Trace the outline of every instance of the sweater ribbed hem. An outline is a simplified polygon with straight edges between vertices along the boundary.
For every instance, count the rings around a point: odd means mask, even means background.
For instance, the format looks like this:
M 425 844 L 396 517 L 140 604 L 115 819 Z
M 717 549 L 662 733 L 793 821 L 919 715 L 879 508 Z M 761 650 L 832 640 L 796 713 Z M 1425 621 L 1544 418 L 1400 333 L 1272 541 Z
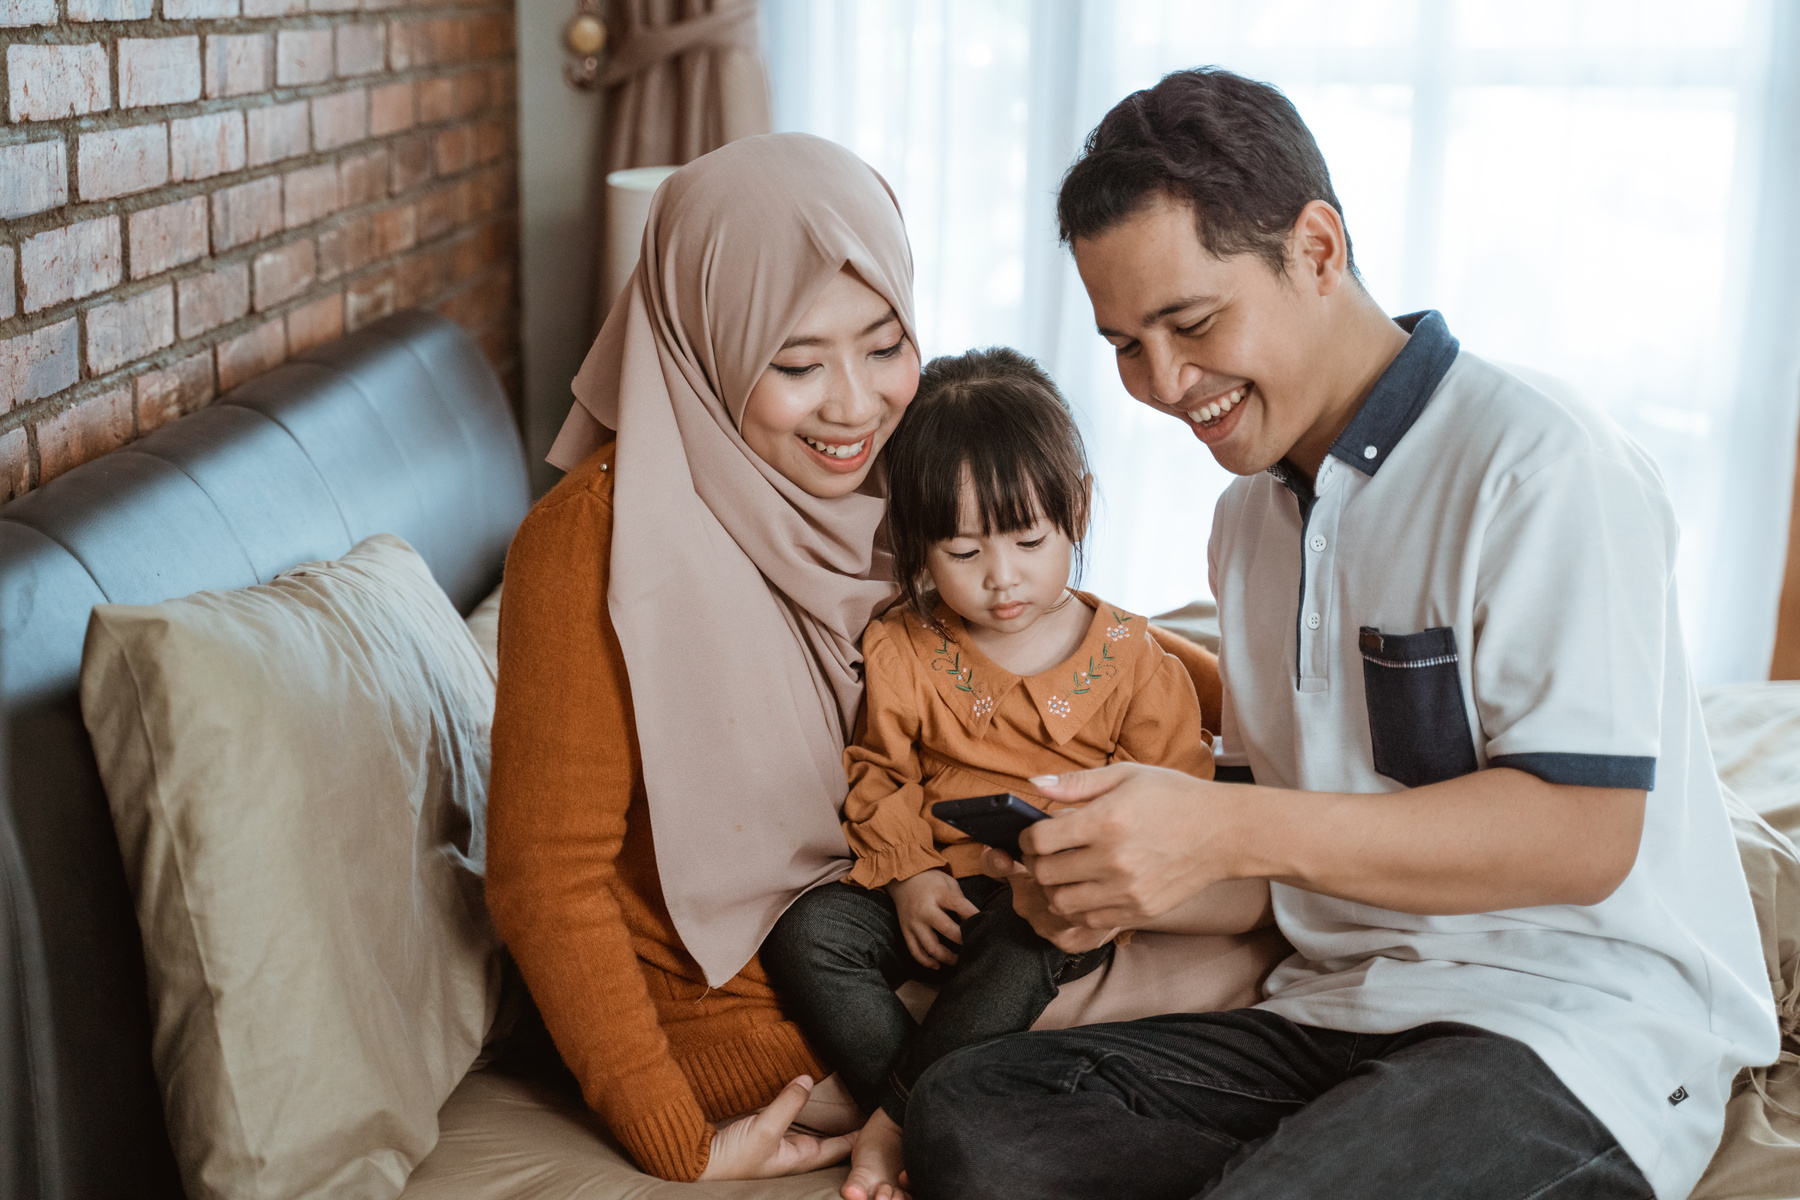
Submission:
M 757 1026 L 747 1037 L 690 1048 L 674 1048 L 677 1062 L 707 1114 L 718 1120 L 766 1106 L 795 1075 L 809 1074 L 818 1079 L 819 1066 L 796 1027 L 789 1022 L 772 1022 Z
M 613 1126 L 611 1131 L 643 1171 L 662 1179 L 677 1182 L 693 1182 L 707 1167 L 713 1128 L 702 1113 L 687 1105 L 682 1105 L 621 1127 Z

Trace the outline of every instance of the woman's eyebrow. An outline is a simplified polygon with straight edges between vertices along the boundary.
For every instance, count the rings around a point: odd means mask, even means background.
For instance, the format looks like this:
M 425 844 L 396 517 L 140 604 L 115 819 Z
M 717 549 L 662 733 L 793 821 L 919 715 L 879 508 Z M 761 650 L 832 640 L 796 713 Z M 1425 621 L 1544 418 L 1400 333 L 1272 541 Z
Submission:
M 781 345 L 780 350 L 804 346 L 822 346 L 828 339 L 821 336 L 808 335 L 790 338 Z M 856 336 L 865 337 L 876 332 L 885 326 L 898 320 L 897 314 L 891 308 L 887 314 L 863 329 Z

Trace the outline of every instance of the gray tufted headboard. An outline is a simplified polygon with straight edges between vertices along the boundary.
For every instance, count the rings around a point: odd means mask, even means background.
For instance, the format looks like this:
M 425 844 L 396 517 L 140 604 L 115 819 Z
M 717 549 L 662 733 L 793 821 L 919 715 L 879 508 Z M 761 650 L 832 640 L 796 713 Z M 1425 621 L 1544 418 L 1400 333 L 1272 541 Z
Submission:
M 89 611 L 97 602 L 152 603 L 193 592 L 254 585 L 299 562 L 335 557 L 374 532 L 398 533 L 419 550 L 452 600 L 466 613 L 497 583 L 508 542 L 530 504 L 523 452 L 510 410 L 493 371 L 472 341 L 447 319 L 406 311 L 306 354 L 123 450 L 95 460 L 0 509 L 0 752 L 9 758 L 0 810 L 0 1196 L 51 1199 L 182 1196 L 151 1068 L 143 963 L 138 928 L 76 696 L 80 657 Z

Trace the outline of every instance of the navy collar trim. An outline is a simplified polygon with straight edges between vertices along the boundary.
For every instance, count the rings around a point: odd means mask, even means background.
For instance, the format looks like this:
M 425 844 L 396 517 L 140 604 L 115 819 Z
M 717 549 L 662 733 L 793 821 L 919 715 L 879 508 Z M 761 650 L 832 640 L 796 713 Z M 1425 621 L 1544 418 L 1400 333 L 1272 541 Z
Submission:
M 1459 344 L 1438 311 L 1428 310 L 1395 318 L 1395 322 L 1412 336 L 1379 378 L 1353 419 L 1331 447 L 1328 453 L 1372 478 L 1415 422 L 1459 354 Z

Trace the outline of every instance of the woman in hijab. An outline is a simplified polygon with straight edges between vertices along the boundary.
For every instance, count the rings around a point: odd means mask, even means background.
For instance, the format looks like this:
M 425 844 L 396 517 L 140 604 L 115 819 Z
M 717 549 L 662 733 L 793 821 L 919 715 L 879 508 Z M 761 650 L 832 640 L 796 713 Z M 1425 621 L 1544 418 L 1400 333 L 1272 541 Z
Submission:
M 912 263 L 900 212 L 883 180 L 849 151 L 805 134 L 741 139 L 676 171 L 653 199 L 639 265 L 574 383 L 576 404 L 549 458 L 570 473 L 526 517 L 507 558 L 489 822 L 488 897 L 493 916 L 587 1101 L 644 1170 L 667 1180 L 764 1177 L 808 1171 L 843 1157 L 849 1142 L 787 1133 L 821 1067 L 782 1010 L 754 954 L 791 899 L 850 865 L 837 813 L 847 788 L 840 759 L 862 696 L 859 638 L 871 615 L 894 595 L 889 558 L 878 538 L 886 502 L 878 454 L 916 390 L 920 367 L 911 309 Z

